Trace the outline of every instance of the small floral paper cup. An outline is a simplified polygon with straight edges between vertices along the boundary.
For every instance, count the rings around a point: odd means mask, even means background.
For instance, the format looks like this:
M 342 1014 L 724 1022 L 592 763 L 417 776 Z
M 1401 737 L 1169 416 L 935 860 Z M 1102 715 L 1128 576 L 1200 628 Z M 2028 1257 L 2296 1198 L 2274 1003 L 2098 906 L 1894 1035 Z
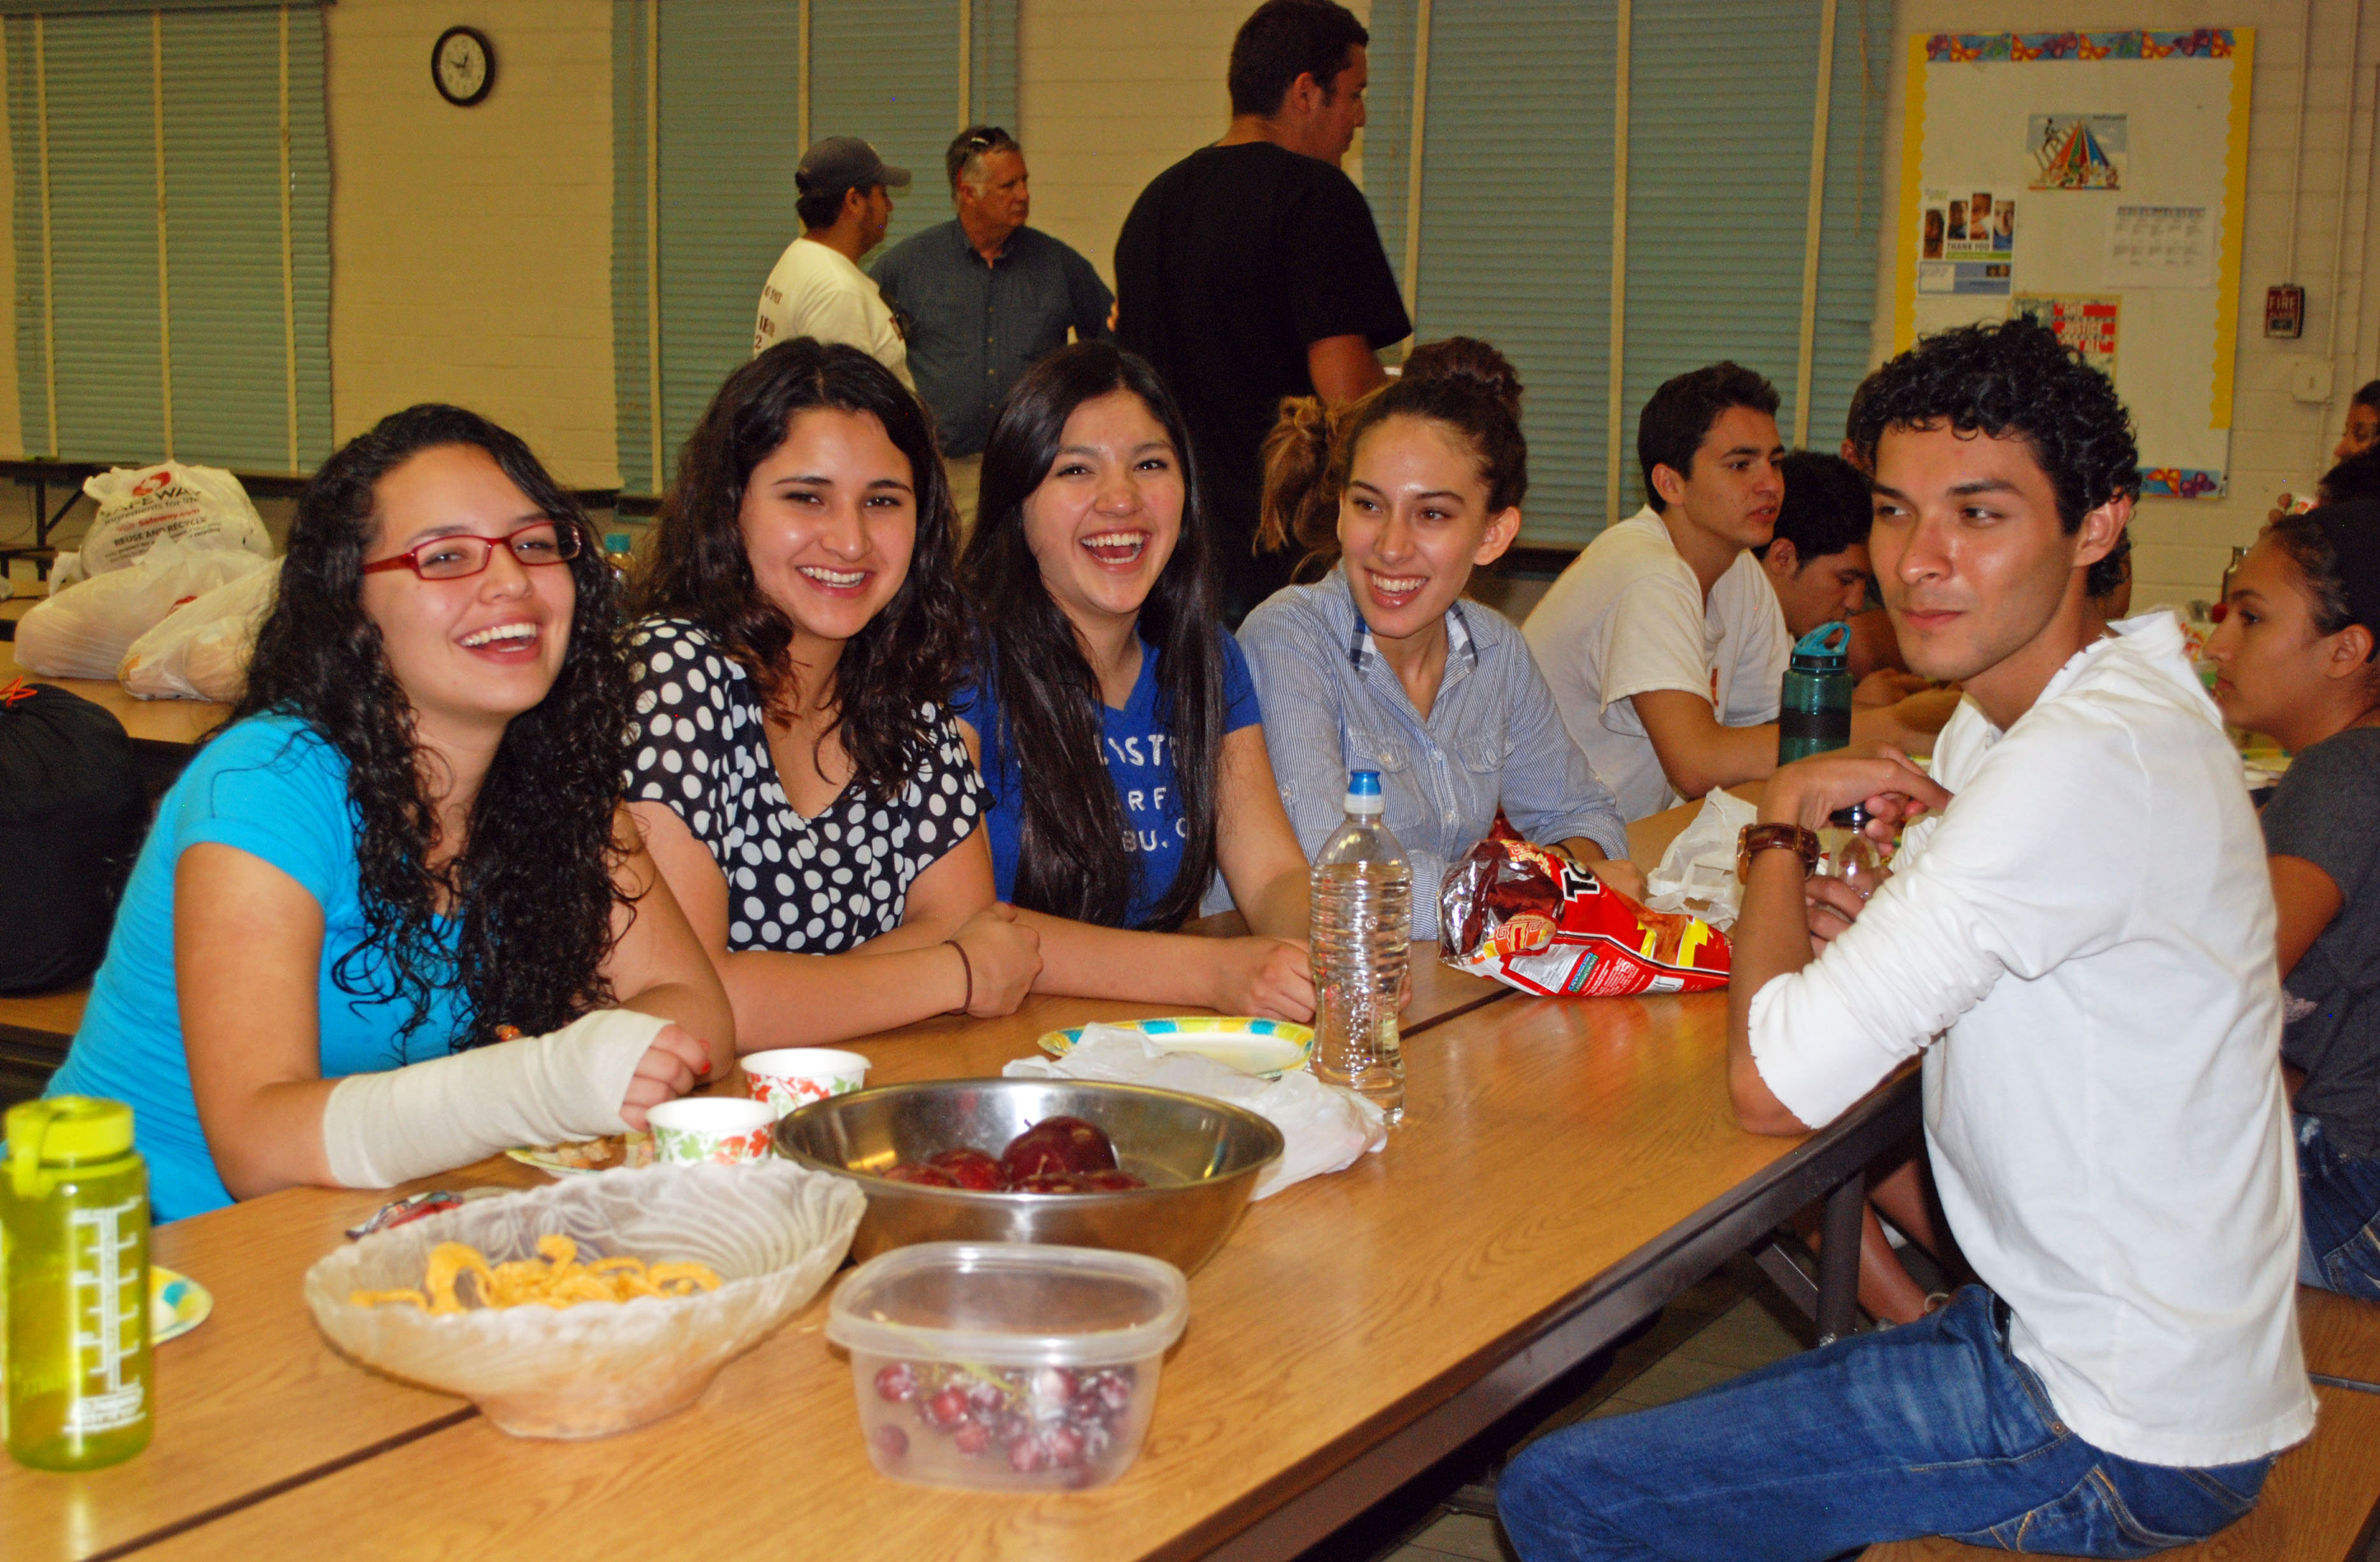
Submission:
M 836 1095 L 853 1092 L 862 1088 L 870 1061 L 864 1055 L 820 1047 L 765 1051 L 746 1056 L 739 1061 L 751 1099 L 768 1104 L 779 1118 L 804 1105 Z
M 656 1163 L 686 1165 L 704 1163 L 733 1164 L 759 1161 L 770 1156 L 774 1115 L 764 1103 L 730 1097 L 684 1097 L 655 1105 L 648 1113 Z

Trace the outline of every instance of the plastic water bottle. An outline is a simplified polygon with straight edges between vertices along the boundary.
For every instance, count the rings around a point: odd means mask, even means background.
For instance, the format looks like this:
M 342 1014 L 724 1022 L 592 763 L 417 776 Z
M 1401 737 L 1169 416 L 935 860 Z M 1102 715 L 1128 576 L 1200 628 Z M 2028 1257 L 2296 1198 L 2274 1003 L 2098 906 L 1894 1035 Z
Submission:
M 1839 621 L 1817 628 L 1801 639 L 1792 650 L 1780 689 L 1779 765 L 1850 745 L 1854 682 L 1848 670 L 1849 625 Z
M 52 1470 L 85 1470 L 115 1464 L 140 1453 L 152 1439 L 154 1408 L 151 1364 L 148 1185 L 145 1164 L 133 1147 L 133 1111 L 121 1102 L 60 1095 L 20 1104 L 6 1112 L 6 1165 L 0 1172 L 0 1270 L 6 1287 L 5 1344 L 7 1451 L 23 1465 Z
M 1408 969 L 1413 885 L 1410 861 L 1381 819 L 1384 806 L 1378 772 L 1357 771 L 1350 775 L 1343 824 L 1325 841 L 1310 870 L 1311 946 L 1317 993 L 1316 1037 L 1310 1067 L 1315 1076 L 1326 1083 L 1348 1087 L 1380 1107 L 1390 1124 L 1403 1117 L 1404 1083 L 1397 1007 Z

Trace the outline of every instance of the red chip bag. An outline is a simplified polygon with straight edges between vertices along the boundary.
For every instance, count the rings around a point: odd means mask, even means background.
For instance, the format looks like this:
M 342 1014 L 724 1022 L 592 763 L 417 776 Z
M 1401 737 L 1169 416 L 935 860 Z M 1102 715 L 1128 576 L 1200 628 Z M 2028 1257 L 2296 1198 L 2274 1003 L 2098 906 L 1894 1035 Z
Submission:
M 1524 841 L 1490 838 L 1478 843 L 1447 872 L 1440 893 L 1441 959 L 1457 970 L 1493 978 L 1534 995 L 1581 996 L 1700 992 L 1726 986 L 1730 976 L 1730 946 L 1724 934 L 1695 917 L 1648 910 L 1560 855 Z

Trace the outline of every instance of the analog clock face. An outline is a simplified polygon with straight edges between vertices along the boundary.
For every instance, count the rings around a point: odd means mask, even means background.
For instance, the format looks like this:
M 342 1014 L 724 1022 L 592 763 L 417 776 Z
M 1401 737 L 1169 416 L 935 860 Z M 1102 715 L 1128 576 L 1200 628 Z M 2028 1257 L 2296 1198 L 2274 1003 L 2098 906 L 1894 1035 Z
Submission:
M 492 84 L 492 53 L 485 37 L 474 30 L 457 27 L 443 34 L 433 49 L 432 67 L 433 80 L 442 95 L 457 105 L 474 104 L 486 96 Z

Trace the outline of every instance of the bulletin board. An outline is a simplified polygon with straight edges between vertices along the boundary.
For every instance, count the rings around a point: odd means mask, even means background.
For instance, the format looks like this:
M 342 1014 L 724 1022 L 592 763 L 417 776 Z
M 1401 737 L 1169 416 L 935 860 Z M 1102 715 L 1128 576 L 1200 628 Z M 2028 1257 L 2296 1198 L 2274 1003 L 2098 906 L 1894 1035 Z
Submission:
M 2190 498 L 2221 495 L 2228 462 L 2253 45 L 2252 29 L 1922 35 L 1912 39 L 1903 145 L 1896 345 L 1904 349 L 1926 333 L 2027 314 L 2049 323 L 2112 377 L 2137 426 L 2144 494 Z

